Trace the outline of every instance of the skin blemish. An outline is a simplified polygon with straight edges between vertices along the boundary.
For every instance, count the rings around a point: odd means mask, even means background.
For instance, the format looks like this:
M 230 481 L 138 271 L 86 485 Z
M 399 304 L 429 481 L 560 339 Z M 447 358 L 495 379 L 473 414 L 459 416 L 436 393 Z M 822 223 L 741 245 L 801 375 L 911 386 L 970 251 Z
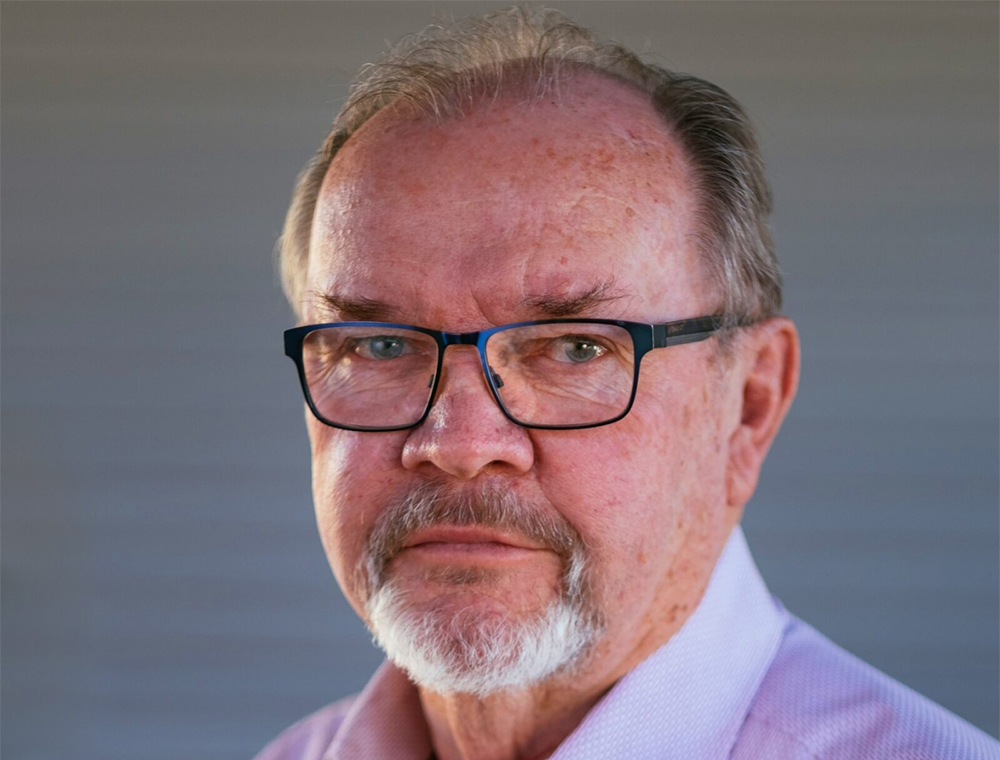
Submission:
M 626 207 L 625 214 L 630 217 L 634 217 L 636 212 L 635 211 L 632 207 Z
M 563 265 L 567 265 L 568 263 L 568 257 L 564 256 L 560 256 L 560 264 Z
M 426 190 L 426 186 L 418 179 L 404 181 L 401 185 L 402 189 L 409 195 L 414 196 L 420 196 L 424 194 Z

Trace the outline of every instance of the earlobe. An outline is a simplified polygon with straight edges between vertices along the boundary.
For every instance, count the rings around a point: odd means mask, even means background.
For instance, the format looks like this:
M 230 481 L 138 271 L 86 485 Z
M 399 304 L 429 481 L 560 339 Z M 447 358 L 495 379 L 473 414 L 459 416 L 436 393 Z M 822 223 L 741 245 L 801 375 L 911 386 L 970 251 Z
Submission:
M 739 422 L 729 438 L 729 458 L 727 476 L 727 497 L 730 505 L 742 507 L 751 497 L 755 489 L 763 461 L 795 396 L 798 384 L 800 356 L 798 335 L 793 323 L 785 317 L 774 317 L 754 327 L 745 338 L 743 358 L 745 369 L 740 405 Z

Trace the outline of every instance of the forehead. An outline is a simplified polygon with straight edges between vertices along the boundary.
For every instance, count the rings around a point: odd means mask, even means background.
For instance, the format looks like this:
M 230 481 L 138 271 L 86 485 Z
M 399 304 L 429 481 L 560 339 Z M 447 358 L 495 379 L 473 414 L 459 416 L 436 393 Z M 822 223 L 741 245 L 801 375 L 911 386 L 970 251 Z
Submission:
M 683 316 L 710 300 L 695 243 L 696 204 L 686 157 L 645 97 L 603 77 L 586 75 L 565 83 L 557 97 L 530 103 L 503 100 L 460 119 L 436 123 L 389 108 L 378 113 L 350 138 L 332 163 L 320 193 L 313 225 L 307 287 L 307 314 L 319 304 L 319 293 L 390 303 L 399 310 L 395 318 L 448 329 L 472 329 L 528 317 L 524 305 L 548 297 L 570 298 L 597 288 L 615 298 L 614 316 L 660 320 Z

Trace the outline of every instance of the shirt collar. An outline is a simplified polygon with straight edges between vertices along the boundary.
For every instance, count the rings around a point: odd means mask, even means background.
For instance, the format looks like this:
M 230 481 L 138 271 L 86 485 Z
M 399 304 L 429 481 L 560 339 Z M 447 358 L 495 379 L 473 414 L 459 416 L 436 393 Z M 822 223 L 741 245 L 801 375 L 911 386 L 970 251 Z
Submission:
M 670 640 L 622 678 L 592 710 L 552 756 L 551 760 L 587 760 L 611 757 L 658 760 L 727 757 L 753 699 L 780 643 L 786 613 L 770 596 L 756 568 L 740 527 L 735 527 L 715 567 L 701 602 L 679 631 Z M 430 738 L 416 689 L 398 667 L 384 663 L 351 707 L 324 759 L 393 757 L 402 760 L 426 760 L 431 754 Z
M 322 760 L 356 760 L 364 758 L 392 758 L 396 760 L 427 760 L 431 755 L 432 748 L 417 689 L 401 669 L 386 660 L 381 666 L 351 706 Z

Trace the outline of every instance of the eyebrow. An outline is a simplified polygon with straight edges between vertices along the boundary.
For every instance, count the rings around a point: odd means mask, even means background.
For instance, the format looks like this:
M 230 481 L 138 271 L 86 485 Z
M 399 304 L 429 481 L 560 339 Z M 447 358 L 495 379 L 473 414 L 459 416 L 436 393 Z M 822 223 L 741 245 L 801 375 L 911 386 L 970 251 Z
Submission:
M 583 315 L 597 307 L 623 298 L 625 294 L 614 289 L 612 281 L 602 281 L 591 286 L 585 291 L 576 295 L 562 296 L 548 294 L 526 297 L 522 304 L 540 316 L 554 318 Z
M 398 310 L 389 304 L 378 300 L 364 297 L 349 297 L 334 293 L 317 293 L 319 311 L 326 317 L 343 317 L 350 321 L 396 321 L 392 318 L 397 316 Z
M 557 318 L 583 315 L 601 305 L 622 299 L 625 294 L 614 289 L 612 281 L 602 281 L 575 295 L 555 295 L 551 294 L 529 295 L 522 300 L 521 306 L 540 318 Z M 398 321 L 400 310 L 387 302 L 364 297 L 349 297 L 339 293 L 316 293 L 319 310 L 322 315 L 331 319 L 342 318 L 351 321 Z

